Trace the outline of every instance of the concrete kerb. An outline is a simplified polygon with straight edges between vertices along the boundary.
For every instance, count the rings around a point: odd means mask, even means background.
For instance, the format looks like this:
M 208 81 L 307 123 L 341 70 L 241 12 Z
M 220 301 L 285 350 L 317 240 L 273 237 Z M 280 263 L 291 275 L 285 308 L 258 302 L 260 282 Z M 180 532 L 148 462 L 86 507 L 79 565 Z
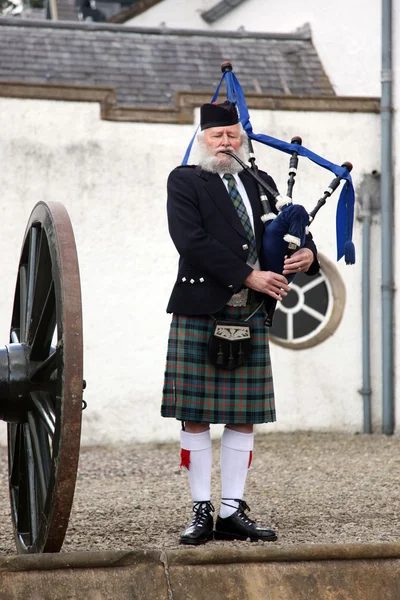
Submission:
M 0 573 L 4 571 L 14 572 L 21 571 L 38 571 L 70 569 L 104 569 L 124 567 L 132 567 L 138 564 L 146 563 L 149 564 L 156 564 L 160 563 L 160 550 L 133 550 L 131 551 L 111 551 L 89 552 L 77 552 L 54 554 L 49 553 L 11 556 L 0 558 Z
M 204 548 L 199 552 L 199 548 L 190 548 L 182 550 L 172 550 L 166 552 L 169 565 L 178 564 L 186 565 L 244 563 L 275 562 L 293 562 L 335 560 L 351 560 L 400 559 L 400 543 L 378 543 L 376 544 L 314 544 L 310 544 L 282 547 L 275 547 L 270 544 L 242 550 L 238 548 L 228 548 L 214 549 Z
M 380 543 L 376 544 L 310 545 L 278 547 L 266 545 L 249 548 L 188 548 L 165 550 L 112 551 L 10 556 L 0 558 L 0 596 L 2 600 L 15 600 L 23 597 L 35 600 L 101 600 L 105 599 L 162 600 L 200 600 L 205 599 L 254 600 L 264 598 L 275 600 L 343 599 L 348 600 L 398 600 L 400 585 L 400 543 Z
M 142 563 L 155 564 L 164 563 L 165 556 L 169 565 L 192 565 L 269 562 L 281 561 L 299 562 L 297 561 L 400 559 L 400 543 L 385 543 L 361 544 L 309 544 L 281 547 L 266 545 L 243 549 L 237 548 L 229 548 L 189 547 L 164 551 L 147 549 L 142 550 L 82 552 L 31 554 L 0 557 L 0 572 L 8 571 L 13 572 L 21 571 L 73 569 L 102 569 L 134 566 Z

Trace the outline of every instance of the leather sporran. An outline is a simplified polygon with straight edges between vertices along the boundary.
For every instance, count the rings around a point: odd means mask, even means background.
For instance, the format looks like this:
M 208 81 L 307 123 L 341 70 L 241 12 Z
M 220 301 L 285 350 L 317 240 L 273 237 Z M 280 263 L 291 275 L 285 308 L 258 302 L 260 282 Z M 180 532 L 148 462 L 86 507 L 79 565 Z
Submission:
M 249 356 L 251 351 L 251 338 L 250 325 L 245 321 L 229 321 L 215 320 L 213 334 L 210 339 L 208 348 L 210 361 L 217 368 L 232 370 L 244 365 Z

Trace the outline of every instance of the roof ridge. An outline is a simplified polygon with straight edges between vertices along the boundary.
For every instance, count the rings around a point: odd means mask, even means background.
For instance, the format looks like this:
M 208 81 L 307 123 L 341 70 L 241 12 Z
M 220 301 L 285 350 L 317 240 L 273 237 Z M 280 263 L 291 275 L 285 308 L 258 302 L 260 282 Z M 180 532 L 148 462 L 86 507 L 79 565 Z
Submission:
M 0 26 L 11 26 L 19 28 L 27 27 L 32 28 L 63 29 L 98 31 L 110 31 L 124 33 L 128 34 L 131 33 L 155 35 L 166 35 L 187 37 L 188 36 L 237 38 L 258 39 L 273 39 L 299 41 L 311 40 L 311 36 L 309 31 L 299 31 L 291 33 L 254 32 L 246 31 L 242 29 L 234 31 L 223 31 L 214 29 L 210 30 L 182 29 L 163 27 L 153 27 L 149 28 L 128 26 L 119 24 L 110 23 L 88 22 L 63 21 L 19 19 L 4 17 L 0 19 Z

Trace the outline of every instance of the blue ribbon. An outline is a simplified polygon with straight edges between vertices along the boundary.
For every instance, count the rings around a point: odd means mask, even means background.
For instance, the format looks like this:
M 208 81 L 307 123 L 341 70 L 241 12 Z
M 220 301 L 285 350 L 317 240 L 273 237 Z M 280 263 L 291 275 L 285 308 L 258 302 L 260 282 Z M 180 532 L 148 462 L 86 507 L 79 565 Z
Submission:
M 239 119 L 247 134 L 252 139 L 286 153 L 291 154 L 295 151 L 300 155 L 307 158 L 345 180 L 345 183 L 341 191 L 337 205 L 336 224 L 337 260 L 340 260 L 344 255 L 346 264 L 355 264 L 355 249 L 352 240 L 354 217 L 354 189 L 351 176 L 347 169 L 325 159 L 302 145 L 292 144 L 264 134 L 257 134 L 253 132 L 248 110 L 243 91 L 235 75 L 230 71 L 225 71 L 222 76 L 211 102 L 216 102 L 223 82 L 225 80 L 227 95 L 227 99 L 234 103 L 238 111 Z M 194 140 L 198 130 L 198 126 L 186 151 L 182 164 L 187 164 Z

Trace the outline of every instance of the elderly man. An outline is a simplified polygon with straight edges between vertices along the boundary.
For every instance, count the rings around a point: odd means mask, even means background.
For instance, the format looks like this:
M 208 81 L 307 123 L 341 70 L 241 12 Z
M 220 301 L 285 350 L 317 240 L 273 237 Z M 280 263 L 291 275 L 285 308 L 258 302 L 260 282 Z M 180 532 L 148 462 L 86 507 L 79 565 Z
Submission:
M 285 260 L 283 275 L 262 270 L 258 258 L 263 233 L 262 212 L 256 183 L 225 150 L 233 152 L 245 162 L 248 158 L 247 136 L 238 120 L 236 108 L 230 101 L 219 104 L 206 104 L 201 107 L 201 132 L 198 136 L 201 156 L 198 166 L 180 166 L 169 175 L 167 208 L 170 234 L 180 256 L 178 274 L 167 309 L 173 315 L 169 338 L 161 415 L 181 420 L 181 466 L 187 467 L 193 504 L 194 518 L 180 537 L 180 543 L 197 545 L 207 542 L 210 538 L 272 541 L 278 538 L 272 529 L 260 527 L 244 513 L 249 508 L 243 498 L 247 473 L 251 463 L 253 448 L 253 424 L 275 421 L 274 394 L 263 300 L 266 294 L 279 301 L 288 294 L 289 288 L 285 275 L 299 271 L 314 274 L 319 270 L 316 248 L 309 234 L 304 247 Z M 225 363 L 216 364 L 209 351 L 209 342 L 212 337 L 216 318 L 223 321 L 248 323 L 251 330 L 251 351 L 245 362 L 241 361 L 232 368 Z M 222 496 L 220 510 L 214 526 L 211 498 L 211 473 L 212 463 L 210 423 L 225 423 L 221 444 L 221 460 Z M 264 172 L 259 172 L 264 180 L 276 190 L 274 180 Z

